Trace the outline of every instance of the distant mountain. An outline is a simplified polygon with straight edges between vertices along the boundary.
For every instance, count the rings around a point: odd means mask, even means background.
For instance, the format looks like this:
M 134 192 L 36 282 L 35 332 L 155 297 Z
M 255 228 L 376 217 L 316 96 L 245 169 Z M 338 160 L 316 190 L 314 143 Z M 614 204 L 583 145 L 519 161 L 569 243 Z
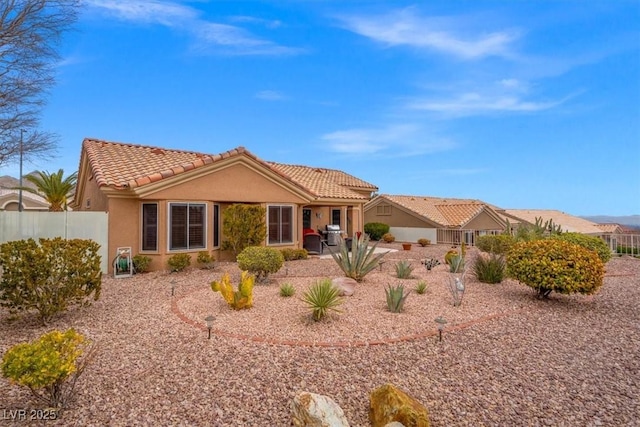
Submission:
M 0 188 L 11 189 L 19 186 L 20 182 L 18 178 L 16 178 L 6 175 L 0 177 Z M 26 187 L 35 188 L 35 184 L 34 186 L 30 181 L 23 180 L 23 186 Z M 35 174 L 35 171 L 27 175 Z M 27 176 L 26 174 L 22 177 Z
M 585 216 L 581 218 L 583 218 L 596 223 L 615 223 L 632 227 L 636 228 L 640 226 L 640 215 L 622 216 L 613 216 L 600 215 L 596 216 Z

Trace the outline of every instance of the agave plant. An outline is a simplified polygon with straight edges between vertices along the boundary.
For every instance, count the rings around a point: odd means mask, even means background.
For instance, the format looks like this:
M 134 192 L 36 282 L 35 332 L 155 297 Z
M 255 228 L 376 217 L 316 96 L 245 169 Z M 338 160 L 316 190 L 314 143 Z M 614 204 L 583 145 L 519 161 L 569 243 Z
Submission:
M 369 237 L 365 234 L 361 234 L 360 236 L 352 239 L 351 244 L 351 252 L 343 238 L 339 239 L 339 252 L 335 253 L 329 249 L 333 258 L 348 278 L 349 277 L 360 283 L 366 275 L 379 265 L 379 261 L 389 252 L 375 254 L 376 243 L 369 247 Z
M 403 311 L 403 306 L 405 301 L 409 294 L 409 292 L 405 293 L 404 286 L 400 284 L 394 287 L 390 285 L 385 289 L 386 295 L 386 299 L 388 310 L 394 313 L 399 313 Z
M 340 312 L 342 311 L 337 308 L 343 302 L 339 289 L 334 286 L 330 279 L 322 279 L 310 287 L 308 291 L 304 293 L 302 299 L 312 311 L 312 316 L 315 321 L 320 321 L 327 315 L 329 310 Z
M 404 260 L 398 262 L 395 266 L 396 274 L 397 277 L 403 279 L 407 279 L 411 278 L 411 275 L 414 268 L 408 261 Z

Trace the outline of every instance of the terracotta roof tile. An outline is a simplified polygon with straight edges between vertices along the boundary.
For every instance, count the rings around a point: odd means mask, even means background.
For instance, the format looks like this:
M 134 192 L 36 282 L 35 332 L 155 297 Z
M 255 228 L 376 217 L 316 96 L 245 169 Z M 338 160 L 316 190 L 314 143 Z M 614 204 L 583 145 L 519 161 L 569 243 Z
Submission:
M 356 177 L 339 170 L 296 165 L 284 164 L 272 162 L 267 162 L 272 168 L 277 170 L 297 182 L 317 196 L 323 198 L 341 198 L 366 200 L 369 198 L 354 190 L 362 190 L 370 192 L 376 191 L 377 187 Z
M 264 161 L 258 158 L 243 147 L 238 147 L 220 154 L 209 154 L 141 145 L 112 142 L 88 138 L 83 141 L 83 152 L 86 156 L 95 180 L 98 186 L 108 186 L 118 189 L 138 187 L 152 183 L 225 159 L 242 154 L 249 156 L 283 178 L 314 196 L 321 198 L 339 198 L 367 200 L 366 196 L 353 190 L 376 191 L 377 187 L 342 171 L 296 165 L 289 165 Z
M 535 224 L 535 218 L 542 218 L 543 223 L 549 220 L 553 220 L 553 223 L 561 226 L 563 231 L 572 232 L 576 232 L 586 234 L 601 234 L 602 231 L 597 224 L 582 218 L 570 215 L 566 213 L 556 210 L 510 209 L 505 209 L 503 212 L 508 215 L 518 218 L 532 224 Z
M 401 206 L 445 227 L 459 227 L 464 225 L 476 216 L 484 209 L 490 206 L 480 200 L 468 199 L 444 198 L 421 196 L 395 195 L 383 194 L 378 197 L 383 197 Z

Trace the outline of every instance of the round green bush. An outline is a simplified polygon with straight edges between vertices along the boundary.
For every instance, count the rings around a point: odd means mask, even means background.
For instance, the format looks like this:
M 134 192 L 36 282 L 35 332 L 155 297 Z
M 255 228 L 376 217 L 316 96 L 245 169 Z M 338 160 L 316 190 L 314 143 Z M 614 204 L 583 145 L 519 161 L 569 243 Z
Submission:
M 383 235 L 389 232 L 390 228 L 389 224 L 382 223 L 378 223 L 375 222 L 371 223 L 366 223 L 364 226 L 364 232 L 368 235 L 371 240 L 377 241 L 381 239 Z
M 284 258 L 282 252 L 276 249 L 268 247 L 251 246 L 244 249 L 237 257 L 238 267 L 242 270 L 248 271 L 256 276 L 256 281 L 265 281 L 269 274 L 277 272 L 284 265 Z
M 603 284 L 604 270 L 604 265 L 595 252 L 575 244 L 566 241 L 555 239 L 544 239 L 534 241 L 515 243 L 507 254 L 507 269 L 509 276 L 537 290 L 539 297 L 546 297 L 553 291 L 564 294 L 580 293 L 589 295 L 597 292 Z
M 551 238 L 570 242 L 591 250 L 596 252 L 603 263 L 607 263 L 611 258 L 611 251 L 605 241 L 599 237 L 595 236 L 592 236 L 574 232 L 568 232 L 557 235 L 553 235 Z
M 480 251 L 491 253 L 498 255 L 502 255 L 507 253 L 512 245 L 515 243 L 515 239 L 512 235 L 506 234 L 499 235 L 485 235 L 477 237 L 475 245 Z

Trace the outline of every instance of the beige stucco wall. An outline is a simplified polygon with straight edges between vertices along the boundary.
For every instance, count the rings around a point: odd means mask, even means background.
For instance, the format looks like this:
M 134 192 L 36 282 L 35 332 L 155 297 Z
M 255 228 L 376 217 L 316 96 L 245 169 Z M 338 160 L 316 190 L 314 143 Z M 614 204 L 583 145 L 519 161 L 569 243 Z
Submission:
M 473 219 L 469 223 L 464 226 L 465 229 L 484 230 L 499 230 L 504 229 L 505 225 L 497 220 L 492 216 L 483 211 Z
M 78 207 L 76 210 L 103 211 L 108 211 L 108 199 L 98 187 L 94 179 L 87 179 L 84 185 L 84 190 L 82 196 L 82 200 L 76 200 L 75 202 Z
M 272 178 L 259 173 L 251 167 L 244 164 L 235 164 L 219 170 L 211 169 L 205 175 L 206 169 L 198 170 L 198 174 L 192 174 L 193 178 L 185 176 L 183 180 L 176 181 L 175 185 L 145 194 L 144 199 L 171 200 L 206 200 L 251 203 L 258 201 L 269 203 L 301 203 L 306 202 L 303 198 L 284 188 Z
M 364 213 L 364 223 L 377 222 L 387 224 L 391 227 L 405 227 L 428 228 L 433 228 L 433 224 L 425 220 L 423 220 L 400 209 L 395 206 L 388 203 L 381 203 L 370 206 L 368 206 Z M 384 205 L 391 205 L 391 215 L 377 215 L 377 206 L 381 206 Z

